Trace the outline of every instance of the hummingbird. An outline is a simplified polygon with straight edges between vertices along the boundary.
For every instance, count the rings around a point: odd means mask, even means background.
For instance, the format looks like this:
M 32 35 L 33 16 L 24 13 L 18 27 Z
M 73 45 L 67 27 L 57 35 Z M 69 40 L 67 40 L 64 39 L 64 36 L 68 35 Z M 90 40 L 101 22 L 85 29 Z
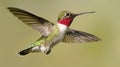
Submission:
M 95 11 L 87 12 L 78 13 L 74 13 L 67 11 L 62 11 L 58 16 L 58 18 L 57 23 L 53 23 L 43 18 L 33 14 L 29 12 L 19 8 L 13 7 L 8 7 L 8 10 L 19 19 L 24 23 L 29 26 L 38 31 L 39 34 L 40 32 L 40 38 L 39 38 L 34 42 L 27 48 L 17 53 L 21 56 L 28 55 L 26 54 L 33 53 L 42 52 L 46 54 L 46 55 L 50 54 L 52 48 L 56 45 L 61 42 L 66 43 L 80 43 L 93 42 L 97 42 L 101 40 L 101 39 L 96 36 L 92 34 L 80 31 L 73 29 L 70 28 L 70 26 L 74 18 L 77 16 L 86 14 L 95 13 Z

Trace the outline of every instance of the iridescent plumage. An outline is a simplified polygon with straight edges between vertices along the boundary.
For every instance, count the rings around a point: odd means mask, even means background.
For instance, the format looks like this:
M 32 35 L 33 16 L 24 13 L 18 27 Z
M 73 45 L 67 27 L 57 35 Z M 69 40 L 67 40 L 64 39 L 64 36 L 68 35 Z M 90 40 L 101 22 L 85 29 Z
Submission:
M 18 8 L 10 7 L 8 7 L 9 11 L 12 13 L 26 24 L 36 30 L 41 34 L 41 37 L 32 44 L 31 47 L 30 47 L 19 52 L 18 54 L 23 55 L 25 55 L 29 53 L 36 52 L 42 52 L 40 51 L 47 53 L 45 54 L 49 54 L 50 53 L 52 48 L 58 43 L 60 42 L 69 43 L 78 43 L 91 42 L 100 41 L 100 38 L 99 38 L 94 35 L 80 31 L 74 30 L 75 29 L 70 29 L 69 27 L 75 17 L 79 15 L 90 13 L 91 13 L 93 12 L 88 12 L 77 14 L 72 13 L 68 11 L 63 11 L 59 14 L 58 18 L 58 22 L 59 23 L 55 24 L 41 17 L 39 17 L 31 13 Z

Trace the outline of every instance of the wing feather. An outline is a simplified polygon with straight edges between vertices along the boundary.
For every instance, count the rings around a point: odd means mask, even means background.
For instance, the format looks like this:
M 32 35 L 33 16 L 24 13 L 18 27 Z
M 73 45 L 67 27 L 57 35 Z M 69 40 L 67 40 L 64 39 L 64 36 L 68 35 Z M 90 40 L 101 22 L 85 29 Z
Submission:
M 91 42 L 96 42 L 101 40 L 101 39 L 94 35 L 84 32 L 71 29 L 67 30 L 67 31 L 63 39 L 63 42 L 68 43 L 78 43 Z
M 21 9 L 13 7 L 8 7 L 8 9 L 12 14 L 13 12 L 13 16 L 14 15 L 21 20 L 26 24 L 34 29 L 38 31 L 44 36 L 49 36 L 47 35 L 51 32 L 48 30 L 52 29 L 52 28 L 54 24 L 45 19 L 41 17 L 39 17 L 31 13 Z

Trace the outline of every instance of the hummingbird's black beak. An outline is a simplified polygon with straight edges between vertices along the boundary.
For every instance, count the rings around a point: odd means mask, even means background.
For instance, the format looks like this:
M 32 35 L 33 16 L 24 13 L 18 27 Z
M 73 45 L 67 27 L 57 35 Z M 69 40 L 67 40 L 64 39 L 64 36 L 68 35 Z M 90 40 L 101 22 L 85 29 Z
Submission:
M 77 14 L 74 15 L 76 16 L 82 15 L 86 14 L 95 13 L 95 11 L 90 11 L 92 12 L 85 12 Z

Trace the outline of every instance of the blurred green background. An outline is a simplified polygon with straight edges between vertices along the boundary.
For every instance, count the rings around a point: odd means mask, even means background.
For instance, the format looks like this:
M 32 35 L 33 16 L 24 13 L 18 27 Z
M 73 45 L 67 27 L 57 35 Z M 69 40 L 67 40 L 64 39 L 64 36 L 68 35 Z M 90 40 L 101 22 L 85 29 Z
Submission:
M 0 0 L 0 67 L 120 67 L 120 1 L 118 0 Z M 46 55 L 43 53 L 37 53 L 26 55 L 28 56 L 21 57 L 15 53 L 21 50 L 28 46 L 32 43 L 39 38 L 39 33 L 21 22 L 21 21 L 11 14 L 7 9 L 7 7 L 15 7 L 23 9 L 30 12 L 34 14 L 45 18 L 51 21 L 51 22 L 55 22 L 57 21 L 57 17 L 60 11 L 67 10 L 76 13 L 88 11 L 96 11 L 96 13 L 94 14 L 83 15 L 75 18 L 75 19 L 70 27 L 72 28 L 91 33 L 101 38 L 103 40 L 100 42 L 95 43 L 77 44 L 68 44 L 60 43 L 55 47 L 53 49 L 50 55 Z

